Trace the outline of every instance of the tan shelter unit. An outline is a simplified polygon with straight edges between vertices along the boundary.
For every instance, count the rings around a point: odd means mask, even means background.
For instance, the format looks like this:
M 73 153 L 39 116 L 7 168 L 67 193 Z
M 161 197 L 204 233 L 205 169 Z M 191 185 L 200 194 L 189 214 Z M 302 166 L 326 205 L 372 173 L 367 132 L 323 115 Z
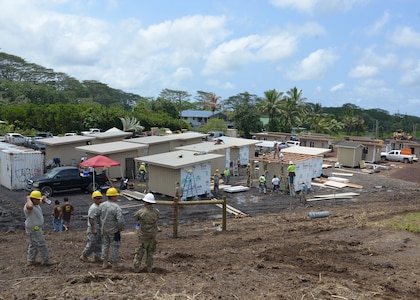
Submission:
M 177 150 L 177 151 L 147 156 L 135 159 L 138 163 L 143 162 L 148 163 L 148 171 L 149 189 L 153 192 L 173 197 L 175 197 L 175 191 L 176 181 L 180 183 L 184 190 L 184 198 L 194 198 L 203 195 L 207 195 L 210 193 L 211 167 L 213 161 L 222 158 L 223 160 L 223 155 L 208 153 L 200 153 L 189 151 Z
M 259 143 L 259 141 L 250 139 L 236 138 L 229 137 L 223 136 L 225 137 L 220 137 L 221 143 L 214 141 L 202 142 L 202 143 L 186 146 L 178 147 L 177 150 L 183 150 L 196 152 L 203 153 L 213 153 L 223 155 L 223 158 L 215 160 L 212 164 L 212 172 L 213 174 L 217 168 L 221 173 L 226 167 L 230 168 L 230 163 L 236 164 L 239 158 L 241 165 L 246 166 L 249 161 L 250 154 L 254 155 L 255 149 L 255 144 Z
M 340 165 L 353 168 L 356 167 L 360 167 L 360 161 L 362 160 L 363 156 L 363 151 L 364 147 L 361 143 L 353 142 L 341 141 L 334 146 L 337 150 L 337 161 Z
M 80 162 L 81 156 L 79 152 L 75 151 L 75 147 L 83 146 L 91 144 L 95 137 L 90 137 L 75 135 L 77 136 L 66 136 L 62 137 L 46 138 L 39 141 L 46 145 L 45 155 L 46 165 L 52 164 L 52 160 L 55 158 L 60 158 L 60 165 L 77 166 Z
M 88 158 L 98 155 L 103 155 L 108 157 L 120 163 L 122 168 L 113 167 L 108 169 L 108 175 L 113 178 L 119 178 L 123 176 L 127 178 L 133 178 L 137 175 L 137 170 L 136 165 L 134 159 L 143 156 L 147 153 L 147 145 L 125 142 L 127 141 L 119 141 L 113 142 L 100 144 L 76 147 L 77 152 L 81 155 L 87 154 Z
M 131 139 L 126 140 L 129 142 L 138 143 L 148 145 L 148 155 L 152 155 L 174 151 L 177 147 L 194 144 L 201 143 L 203 138 L 207 135 L 195 132 L 186 132 L 179 134 L 171 134 L 163 136 L 150 136 Z

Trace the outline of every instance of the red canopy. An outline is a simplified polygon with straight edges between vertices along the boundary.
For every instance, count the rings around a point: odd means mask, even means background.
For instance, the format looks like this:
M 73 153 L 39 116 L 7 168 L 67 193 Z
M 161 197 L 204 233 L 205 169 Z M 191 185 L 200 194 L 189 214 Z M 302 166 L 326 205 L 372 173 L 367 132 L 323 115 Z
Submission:
M 97 155 L 97 156 L 91 158 L 86 160 L 86 161 L 80 163 L 80 166 L 85 167 L 101 168 L 107 168 L 115 166 L 120 166 L 120 163 L 109 158 L 105 156 L 101 155 Z

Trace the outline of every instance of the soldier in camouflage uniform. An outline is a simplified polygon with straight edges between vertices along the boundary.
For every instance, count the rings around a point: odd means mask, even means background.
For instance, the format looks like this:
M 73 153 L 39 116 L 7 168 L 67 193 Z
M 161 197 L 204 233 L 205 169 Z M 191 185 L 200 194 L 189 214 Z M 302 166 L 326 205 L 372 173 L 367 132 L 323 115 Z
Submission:
M 100 230 L 99 225 L 96 221 L 96 216 L 100 205 L 102 201 L 102 194 L 98 191 L 94 191 L 92 194 L 92 199 L 94 203 L 89 207 L 88 214 L 87 242 L 85 247 L 80 258 L 82 261 L 89 262 L 88 258 L 91 253 L 95 254 L 94 255 L 94 262 L 101 262 L 102 239 Z
M 138 235 L 138 244 L 135 251 L 134 264 L 134 272 L 140 272 L 140 267 L 143 256 L 146 251 L 146 259 L 147 271 L 150 273 L 153 269 L 153 255 L 156 250 L 156 238 L 158 230 L 157 222 L 160 214 L 158 210 L 151 205 L 156 203 L 154 196 L 150 192 L 143 197 L 144 207 L 136 212 L 135 216 L 135 220 L 140 222 L 140 229 Z
M 121 236 L 120 232 L 124 229 L 124 218 L 120 206 L 116 203 L 119 195 L 117 189 L 112 187 L 107 190 L 106 195 L 108 197 L 108 201 L 102 203 L 99 207 L 97 215 L 97 219 L 99 219 L 102 236 L 102 253 L 101 258 L 103 262 L 102 269 L 107 269 L 108 265 L 109 248 L 112 247 L 112 258 L 111 260 L 113 269 L 119 269 L 120 254 L 119 249 L 121 245 Z

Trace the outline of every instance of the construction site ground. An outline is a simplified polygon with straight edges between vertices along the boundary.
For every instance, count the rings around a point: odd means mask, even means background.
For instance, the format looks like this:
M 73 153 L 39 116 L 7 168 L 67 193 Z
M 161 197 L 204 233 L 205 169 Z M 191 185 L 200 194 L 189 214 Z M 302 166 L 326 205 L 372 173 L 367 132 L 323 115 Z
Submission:
M 220 192 L 218 198 L 226 196 L 229 205 L 247 214 L 247 218 L 228 214 L 226 232 L 217 231 L 217 225 L 221 220 L 221 209 L 215 205 L 198 205 L 182 207 L 179 211 L 178 238 L 173 238 L 173 221 L 172 206 L 157 205 L 162 214 L 159 223 L 160 230 L 153 272 L 133 273 L 132 265 L 137 239 L 133 213 L 141 207 L 141 202 L 121 196 L 119 203 L 123 208 L 127 226 L 122 235 L 122 270 L 102 269 L 100 264 L 83 262 L 78 259 L 86 243 L 86 213 L 91 202 L 90 195 L 78 191 L 53 195 L 52 200 L 69 197 L 76 210 L 76 217 L 72 220 L 70 232 L 52 232 L 50 206 L 43 205 L 45 220 L 45 235 L 52 260 L 56 264 L 49 266 L 26 266 L 27 239 L 23 229 L 23 209 L 25 193 L 1 188 L 0 193 L 0 299 L 299 299 L 420 299 L 419 247 L 420 237 L 418 233 L 395 229 L 392 225 L 405 215 L 419 211 L 420 163 L 409 164 L 395 163 L 392 168 L 369 174 L 359 169 L 325 169 L 324 174 L 328 176 L 335 172 L 351 173 L 350 182 L 363 188 L 347 187 L 336 189 L 314 186 L 306 198 L 311 199 L 323 194 L 354 193 L 360 194 L 348 199 L 330 199 L 302 203 L 290 195 L 260 194 L 255 186 L 246 192 L 232 193 Z M 246 185 L 245 169 L 241 168 L 241 175 L 230 178 L 233 185 Z M 329 217 L 309 219 L 308 212 L 328 211 Z M 135 182 L 135 189 L 141 191 L 144 187 Z M 167 197 L 155 195 L 158 200 L 171 200 Z

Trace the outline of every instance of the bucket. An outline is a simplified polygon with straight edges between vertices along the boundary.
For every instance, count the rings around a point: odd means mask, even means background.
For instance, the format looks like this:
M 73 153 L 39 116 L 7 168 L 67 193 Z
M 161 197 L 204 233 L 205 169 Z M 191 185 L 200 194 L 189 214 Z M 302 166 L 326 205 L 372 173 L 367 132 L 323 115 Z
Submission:
M 83 171 L 83 176 L 85 177 L 89 176 L 89 171 Z
M 319 218 L 328 217 L 329 215 L 329 211 L 321 211 L 317 212 L 309 212 L 308 214 L 308 218 Z

